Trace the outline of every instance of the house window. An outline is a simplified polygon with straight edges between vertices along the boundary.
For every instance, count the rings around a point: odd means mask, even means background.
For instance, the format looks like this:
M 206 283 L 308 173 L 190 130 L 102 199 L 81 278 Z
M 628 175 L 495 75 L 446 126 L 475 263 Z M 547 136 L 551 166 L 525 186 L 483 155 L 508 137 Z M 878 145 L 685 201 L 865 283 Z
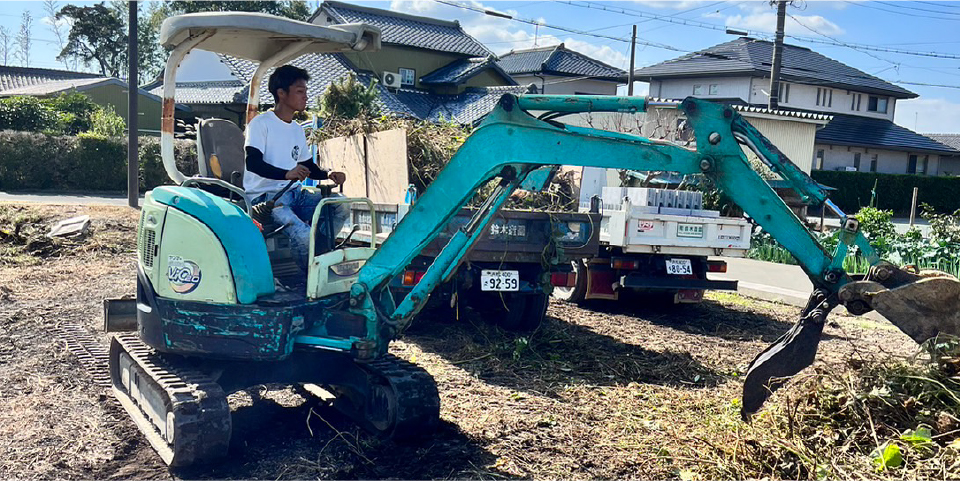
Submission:
M 695 84 L 693 87 L 693 95 L 703 95 L 703 86 L 699 84 Z
M 818 149 L 816 155 L 815 163 L 817 171 L 818 170 L 823 170 L 824 158 L 824 150 L 822 149 Z
M 828 101 L 827 105 L 828 107 L 832 107 L 832 89 L 828 89 L 827 91 L 828 95 Z
M 877 172 L 878 160 L 878 154 L 873 154 L 871 158 L 870 167 L 870 172 Z
M 790 88 L 790 84 L 783 82 L 779 83 L 779 102 L 784 103 L 788 103 L 789 101 Z
M 887 107 L 888 99 L 885 97 L 869 96 L 868 101 L 868 111 L 882 113 L 887 113 Z
M 860 110 L 861 106 L 861 99 L 862 95 L 860 94 L 852 94 L 852 97 L 851 110 L 858 111 Z
M 924 156 L 920 158 L 917 167 L 917 173 L 922 175 L 926 175 L 927 173 L 929 157 L 928 155 L 924 155 Z
M 860 170 L 861 158 L 861 153 L 854 153 L 854 168 L 857 172 L 858 171 Z
M 401 79 L 401 85 L 410 86 L 414 86 L 415 82 L 416 73 L 415 69 L 401 68 L 400 67 L 399 72 Z
M 917 170 L 918 156 L 916 155 L 909 155 L 908 158 L 907 174 L 916 174 Z
M 816 101 L 816 105 L 819 106 L 821 105 L 821 101 L 822 91 L 824 89 L 818 88 L 817 89 L 817 94 Z
M 719 85 L 717 84 L 711 84 L 709 85 L 709 89 L 708 91 L 709 95 L 718 95 L 719 93 Z

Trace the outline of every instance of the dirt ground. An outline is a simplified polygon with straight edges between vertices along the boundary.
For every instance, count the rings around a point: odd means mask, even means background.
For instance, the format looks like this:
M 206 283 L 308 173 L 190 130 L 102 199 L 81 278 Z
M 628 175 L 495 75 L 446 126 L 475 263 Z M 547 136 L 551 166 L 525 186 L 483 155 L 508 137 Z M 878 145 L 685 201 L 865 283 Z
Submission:
M 599 303 L 582 307 L 552 301 L 545 324 L 526 338 L 503 332 L 468 310 L 457 319 L 423 317 L 391 349 L 394 354 L 423 366 L 437 381 L 441 397 L 441 428 L 423 439 L 398 443 L 371 438 L 316 399 L 305 399 L 281 386 L 253 387 L 267 394 L 255 404 L 243 393 L 233 396 L 234 434 L 230 457 L 220 464 L 169 471 L 105 388 L 97 384 L 52 331 L 65 324 L 82 325 L 106 345 L 107 337 L 102 332 L 102 298 L 135 294 L 135 233 L 138 211 L 120 207 L 47 206 L 26 208 L 0 204 L 0 228 L 9 229 L 17 217 L 41 225 L 84 213 L 92 217 L 92 233 L 83 240 L 29 246 L 0 245 L 0 478 L 39 479 L 187 478 L 191 479 L 484 478 L 673 478 L 688 479 L 791 477 L 790 456 L 757 465 L 754 458 L 783 454 L 769 440 L 792 396 L 805 386 L 797 381 L 774 396 L 752 425 L 739 420 L 739 396 L 745 367 L 755 354 L 793 325 L 798 308 L 751 300 L 732 294 L 712 294 L 702 305 L 669 307 Z M 910 357 L 917 347 L 894 327 L 866 319 L 832 315 L 815 366 L 798 377 L 848 369 L 859 360 Z M 838 466 L 835 474 L 855 472 L 860 466 Z

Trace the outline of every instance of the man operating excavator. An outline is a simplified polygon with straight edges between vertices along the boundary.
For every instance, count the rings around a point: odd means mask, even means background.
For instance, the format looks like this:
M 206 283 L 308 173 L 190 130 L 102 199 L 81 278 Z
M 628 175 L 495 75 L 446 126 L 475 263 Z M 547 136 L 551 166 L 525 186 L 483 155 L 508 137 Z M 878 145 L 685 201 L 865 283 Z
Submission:
M 346 173 L 321 169 L 312 160 L 302 127 L 293 120 L 294 113 L 306 109 L 308 72 L 288 64 L 276 69 L 268 81 L 268 88 L 275 101 L 274 109 L 257 116 L 247 126 L 245 136 L 245 163 L 244 188 L 255 205 L 273 198 L 289 184 L 294 184 L 276 199 L 272 214 L 274 222 L 286 226 L 285 231 L 296 254 L 295 260 L 303 272 L 307 272 L 307 259 L 309 248 L 310 222 L 317 206 L 323 197 L 320 193 L 305 190 L 299 182 L 307 178 L 318 180 L 329 179 L 341 186 L 346 180 Z M 332 232 L 337 233 L 345 222 L 350 212 L 341 205 L 333 207 Z M 318 230 L 322 235 L 327 230 Z

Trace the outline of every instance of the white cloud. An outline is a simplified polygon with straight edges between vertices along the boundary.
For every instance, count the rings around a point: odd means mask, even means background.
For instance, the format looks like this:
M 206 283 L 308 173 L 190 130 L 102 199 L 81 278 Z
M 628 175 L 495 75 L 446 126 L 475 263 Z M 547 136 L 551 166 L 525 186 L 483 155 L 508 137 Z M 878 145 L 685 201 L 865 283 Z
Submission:
M 710 3 L 706 1 L 688 0 L 664 1 L 666 0 L 633 0 L 633 2 L 649 8 L 658 9 L 662 9 L 685 10 L 698 7 Z
M 431 0 L 392 0 L 390 5 L 389 10 L 394 11 L 423 15 L 436 11 L 441 4 L 438 3 Z
M 48 16 L 40 18 L 40 22 L 43 24 L 51 27 L 55 25 L 60 28 L 68 30 L 72 27 L 72 19 L 68 17 L 61 18 L 60 20 L 56 20 L 54 17 Z
M 896 103 L 895 123 L 920 133 L 960 133 L 960 103 L 954 103 L 942 98 L 921 98 L 909 100 L 901 100 Z
M 804 16 L 800 15 L 793 15 L 794 18 L 788 17 L 785 26 L 786 34 L 808 36 L 814 33 L 810 29 L 829 36 L 841 35 L 845 33 L 843 29 L 829 20 L 819 15 Z M 767 32 L 775 32 L 777 23 L 776 12 L 765 12 L 746 15 L 734 15 L 726 17 L 725 26 Z

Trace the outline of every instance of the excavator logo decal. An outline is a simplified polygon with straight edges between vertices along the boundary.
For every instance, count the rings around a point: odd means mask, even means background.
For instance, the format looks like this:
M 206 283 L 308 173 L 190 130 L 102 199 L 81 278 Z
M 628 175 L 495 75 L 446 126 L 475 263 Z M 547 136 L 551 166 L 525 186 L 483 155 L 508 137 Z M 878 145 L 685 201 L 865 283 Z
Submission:
M 186 294 L 192 292 L 198 287 L 201 280 L 201 268 L 195 263 L 177 256 L 169 256 L 167 276 L 173 290 L 180 294 Z

